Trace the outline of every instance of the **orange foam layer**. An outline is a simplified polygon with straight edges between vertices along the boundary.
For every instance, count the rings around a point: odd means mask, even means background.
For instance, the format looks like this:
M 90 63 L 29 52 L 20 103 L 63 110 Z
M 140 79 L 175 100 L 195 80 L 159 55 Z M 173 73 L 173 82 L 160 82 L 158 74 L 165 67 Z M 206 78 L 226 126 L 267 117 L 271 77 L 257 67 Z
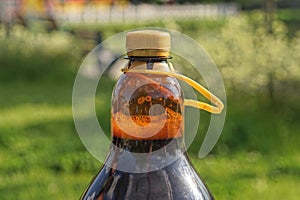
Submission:
M 112 117 L 112 133 L 114 137 L 129 139 L 140 140 L 154 140 L 169 139 L 173 138 L 182 137 L 183 133 L 183 123 L 182 116 L 178 113 L 174 116 L 168 114 L 159 116 L 153 116 L 151 117 L 146 115 L 138 116 L 130 116 L 119 113 L 115 113 Z

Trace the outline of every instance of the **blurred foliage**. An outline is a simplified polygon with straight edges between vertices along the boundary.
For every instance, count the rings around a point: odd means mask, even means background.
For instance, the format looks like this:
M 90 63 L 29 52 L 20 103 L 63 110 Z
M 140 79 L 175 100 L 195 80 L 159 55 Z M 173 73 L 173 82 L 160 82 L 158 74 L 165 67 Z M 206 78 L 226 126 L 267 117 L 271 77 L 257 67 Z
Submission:
M 286 101 L 285 96 L 290 96 L 297 85 L 293 85 L 300 80 L 300 69 L 299 65 L 300 61 L 300 34 L 290 39 L 287 36 L 287 28 L 284 23 L 277 21 L 273 21 L 273 33 L 269 34 L 265 27 L 263 16 L 260 12 L 255 12 L 250 15 L 242 15 L 237 18 L 229 18 L 226 24 L 222 29 L 221 34 L 215 35 L 210 35 L 206 38 L 199 38 L 200 41 L 211 55 L 220 69 L 226 82 L 228 92 L 239 93 L 257 93 L 263 96 L 268 95 L 269 100 Z
M 207 35 L 198 39 L 215 61 L 221 72 L 225 83 L 228 100 L 228 109 L 227 122 L 225 126 L 220 140 L 219 151 L 231 151 L 235 152 L 242 149 L 248 151 L 259 151 L 265 154 L 274 152 L 275 149 L 282 153 L 297 146 L 296 138 L 299 133 L 297 122 L 300 107 L 297 103 L 300 97 L 299 93 L 300 77 L 300 52 L 299 45 L 300 37 L 299 33 L 292 38 L 288 38 L 288 30 L 284 23 L 277 21 L 273 21 L 273 34 L 269 34 L 265 27 L 262 13 L 258 12 L 231 18 L 228 18 L 226 23 L 222 28 L 220 33 Z
M 204 20 L 167 20 L 160 22 L 150 22 L 146 24 L 123 24 L 94 26 L 89 24 L 71 27 L 102 31 L 104 39 L 115 33 L 129 29 L 145 26 L 157 26 L 179 30 L 190 36 L 203 45 L 216 62 L 223 76 L 227 93 L 227 118 L 220 140 L 211 154 L 203 160 L 199 160 L 196 156 L 209 120 L 210 114 L 201 112 L 201 125 L 196 139 L 189 150 L 194 165 L 207 183 L 217 199 L 298 199 L 300 194 L 298 187 L 300 174 L 299 129 L 300 93 L 299 89 L 300 37 L 299 33 L 289 34 L 290 30 L 282 21 L 274 21 L 272 34 L 266 33 L 262 13 L 254 12 L 224 19 Z M 71 104 L 73 82 L 79 65 L 82 60 L 81 42 L 68 33 L 60 32 L 45 33 L 33 32 L 15 26 L 10 38 L 6 38 L 4 32 L 0 28 L 0 179 L 0 199 L 78 199 L 91 178 L 95 175 L 101 164 L 89 154 L 81 143 L 74 126 Z M 105 113 L 109 112 L 109 106 L 111 85 L 106 89 L 96 94 L 96 108 L 100 123 L 109 131 L 109 118 Z M 99 84 L 111 84 L 112 80 L 102 79 Z
M 31 81 L 45 79 L 53 79 L 58 80 L 67 78 L 66 73 L 73 72 L 74 75 L 77 69 L 74 66 L 80 61 L 80 54 L 79 45 L 76 46 L 75 40 L 67 33 L 59 32 L 53 32 L 50 34 L 41 32 L 39 33 L 35 33 L 28 30 L 21 26 L 15 26 L 13 31 L 10 37 L 5 37 L 4 29 L 0 29 L 0 67 L 1 71 L 0 78 L 2 80 L 18 80 L 18 79 Z

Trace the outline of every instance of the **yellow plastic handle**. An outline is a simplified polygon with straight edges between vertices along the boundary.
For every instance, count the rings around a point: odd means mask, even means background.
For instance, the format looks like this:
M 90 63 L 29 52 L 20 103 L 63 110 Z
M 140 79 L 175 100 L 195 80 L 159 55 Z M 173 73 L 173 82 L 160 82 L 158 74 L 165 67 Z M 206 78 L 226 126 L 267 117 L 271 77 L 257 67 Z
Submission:
M 195 81 L 181 74 L 171 71 L 164 71 L 148 70 L 128 69 L 124 68 L 126 69 L 122 69 L 123 72 L 130 73 L 154 74 L 161 75 L 165 75 L 169 76 L 174 77 L 185 82 L 195 89 L 207 99 L 211 101 L 215 106 L 199 101 L 191 99 L 185 99 L 184 101 L 184 105 L 187 106 L 195 107 L 209 112 L 215 114 L 220 114 L 224 108 L 224 104 L 213 94 L 201 85 Z M 173 69 L 173 67 L 171 63 L 169 63 L 171 69 Z

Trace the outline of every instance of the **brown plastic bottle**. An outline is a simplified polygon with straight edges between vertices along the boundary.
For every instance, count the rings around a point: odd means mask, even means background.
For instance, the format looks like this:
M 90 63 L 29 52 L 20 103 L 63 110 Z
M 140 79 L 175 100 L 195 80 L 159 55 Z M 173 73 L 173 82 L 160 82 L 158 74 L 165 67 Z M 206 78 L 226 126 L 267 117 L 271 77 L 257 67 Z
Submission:
M 80 199 L 87 200 L 137 200 L 141 199 L 152 200 L 208 200 L 213 198 L 205 185 L 191 164 L 185 151 L 183 135 L 184 131 L 184 117 L 183 94 L 177 79 L 165 75 L 141 73 L 123 73 L 119 79 L 113 91 L 112 100 L 111 122 L 112 138 L 111 150 L 105 163 Z M 170 35 L 164 32 L 156 31 L 136 31 L 127 33 L 126 42 L 128 61 L 127 70 L 135 69 L 163 71 L 171 71 L 168 64 L 170 43 Z

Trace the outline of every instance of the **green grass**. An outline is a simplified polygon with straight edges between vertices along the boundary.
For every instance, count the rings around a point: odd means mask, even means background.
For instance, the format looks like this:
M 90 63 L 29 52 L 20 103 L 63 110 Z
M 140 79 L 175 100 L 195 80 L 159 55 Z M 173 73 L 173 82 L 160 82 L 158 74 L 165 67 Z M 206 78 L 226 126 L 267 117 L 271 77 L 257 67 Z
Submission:
M 8 45 L 8 49 L 0 48 L 0 196 L 0 200 L 21 199 L 78 199 L 91 179 L 97 172 L 102 164 L 90 155 L 81 142 L 75 128 L 72 113 L 72 92 L 75 75 L 82 58 L 76 40 L 64 34 L 41 35 L 35 36 L 23 30 L 17 29 L 11 38 L 6 40 L 0 32 L 0 45 Z M 300 80 L 286 80 L 286 86 L 282 85 L 284 90 L 289 92 L 287 97 L 278 93 L 276 101 L 272 102 L 264 91 L 258 90 L 234 90 L 226 83 L 228 101 L 226 122 L 221 137 L 211 154 L 203 159 L 196 157 L 209 120 L 209 115 L 201 111 L 201 125 L 195 140 L 189 150 L 190 157 L 196 169 L 203 178 L 212 192 L 218 200 L 245 199 L 287 199 L 291 200 L 299 198 L 300 172 L 300 158 L 299 143 L 300 139 L 299 104 L 300 96 L 296 89 Z M 176 23 L 186 34 L 194 35 L 196 39 L 199 34 L 217 35 L 221 32 L 220 28 L 224 25 L 224 21 L 177 21 Z M 110 131 L 109 106 L 112 84 L 110 80 L 103 78 L 100 83 L 106 86 L 106 90 L 98 91 L 96 95 L 96 111 L 101 124 L 106 132 Z M 105 36 L 135 25 L 117 26 L 106 27 Z M 207 30 L 196 29 L 196 23 L 202 24 Z
M 300 192 L 298 189 L 299 185 L 299 174 L 300 170 L 299 159 L 299 154 L 284 156 L 278 156 L 274 155 L 270 156 L 263 155 L 258 152 L 251 152 L 247 153 L 238 153 L 233 155 L 221 156 L 210 156 L 202 160 L 192 157 L 192 160 L 198 171 L 207 182 L 216 199 L 286 199 L 298 199 Z
M 72 117 L 71 105 L 72 81 L 66 81 L 57 83 L 42 80 L 38 82 L 24 82 L 14 81 L 0 84 L 0 114 L 0 199 L 77 199 L 81 194 L 91 179 L 97 172 L 101 164 L 88 153 L 80 141 L 75 129 Z M 256 111 L 258 113 L 245 113 L 236 109 L 230 102 L 228 116 L 223 133 L 213 153 L 204 159 L 201 160 L 195 156 L 199 148 L 198 143 L 193 144 L 190 151 L 190 155 L 197 170 L 204 179 L 217 199 L 272 199 L 297 199 L 299 195 L 298 187 L 300 183 L 300 154 L 297 147 L 299 125 L 295 121 L 289 122 L 280 119 L 278 115 L 272 117 L 273 113 L 267 113 Z M 277 128 L 286 129 L 291 139 L 285 135 L 268 135 L 276 132 L 272 127 L 274 122 L 279 123 Z M 271 133 L 264 133 L 261 129 L 268 129 Z M 99 106 L 98 114 L 102 112 L 103 106 Z M 237 126 L 241 126 L 240 130 L 235 130 Z M 260 131 L 261 134 L 254 133 Z
M 0 136 L 0 180 L 0 193 L 1 199 L 74 199 L 79 196 L 90 179 L 100 165 L 85 149 L 81 143 L 75 129 L 72 116 L 71 101 L 72 84 L 66 82 L 65 85 L 45 83 L 24 83 L 14 82 L 7 85 L 1 85 L 0 91 L 1 95 Z

